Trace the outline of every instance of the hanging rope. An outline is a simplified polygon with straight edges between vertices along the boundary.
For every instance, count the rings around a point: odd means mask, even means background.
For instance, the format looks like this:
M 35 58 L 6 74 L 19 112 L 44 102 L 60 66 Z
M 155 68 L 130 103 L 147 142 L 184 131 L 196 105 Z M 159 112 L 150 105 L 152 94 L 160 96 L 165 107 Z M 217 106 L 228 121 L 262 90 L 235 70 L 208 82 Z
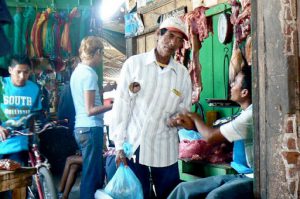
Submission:
M 47 15 L 46 13 L 46 19 L 43 24 L 42 26 L 41 33 L 42 47 L 41 51 L 42 51 L 43 56 L 47 56 L 46 55 L 44 50 L 46 46 L 46 41 L 47 33 L 48 23 L 49 15 L 51 14 L 52 10 L 49 8 L 47 8 L 46 11 Z
M 42 37 L 41 33 L 43 32 L 41 32 L 43 25 L 43 23 L 47 20 L 48 14 L 48 12 L 46 11 L 41 14 L 39 19 L 38 20 L 36 28 L 35 37 L 34 47 L 36 54 L 37 57 L 42 57 Z
M 55 14 L 55 20 L 56 18 L 53 29 L 54 33 L 54 42 L 55 40 L 54 44 L 55 46 L 54 55 L 55 57 L 53 58 L 56 58 L 60 56 L 60 50 L 61 34 L 61 27 L 62 27 L 64 23 L 64 22 L 63 18 L 64 20 L 65 14 L 62 12 L 58 13 L 57 11 Z
M 32 58 L 36 56 L 36 52 L 34 46 L 35 46 L 36 38 L 36 32 L 38 21 L 41 15 L 41 13 L 37 13 L 36 16 L 31 32 L 31 38 L 30 36 L 31 40 L 30 45 L 29 57 Z
M 46 40 L 44 50 L 46 56 L 53 57 L 54 55 L 54 47 L 55 49 L 54 42 L 54 31 L 53 29 L 55 21 L 55 17 L 53 12 L 49 14 L 47 26 Z
M 78 15 L 78 11 L 76 6 L 75 8 L 73 8 L 68 17 L 66 23 L 65 22 L 64 28 L 61 39 L 61 47 L 70 54 L 72 50 L 70 34 L 70 25 L 74 17 Z

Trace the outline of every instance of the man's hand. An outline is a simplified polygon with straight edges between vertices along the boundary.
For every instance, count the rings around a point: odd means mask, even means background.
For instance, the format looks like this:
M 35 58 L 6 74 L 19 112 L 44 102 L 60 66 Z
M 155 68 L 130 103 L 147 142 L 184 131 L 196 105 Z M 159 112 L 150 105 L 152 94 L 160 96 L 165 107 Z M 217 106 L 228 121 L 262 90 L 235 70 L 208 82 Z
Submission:
M 9 133 L 9 131 L 3 127 L 1 125 L 0 127 L 0 141 L 2 141 L 6 140 Z
M 177 115 L 173 117 L 168 120 L 168 126 L 173 127 L 182 127 L 189 130 L 194 130 L 196 129 L 195 125 L 195 121 L 202 118 L 196 113 L 189 112 L 187 113 L 183 113 L 177 114 Z
M 123 162 L 124 166 L 128 166 L 125 153 L 124 154 L 124 150 L 119 150 L 117 151 L 116 152 L 116 157 L 115 162 L 116 160 L 117 169 L 119 166 L 121 162 L 122 164 Z
M 107 105 L 112 105 L 114 101 L 114 98 L 106 98 L 108 99 L 104 99 L 104 103 L 102 104 Z
M 194 121 L 185 113 L 180 113 L 182 114 L 177 114 L 177 115 L 173 117 L 168 120 L 168 126 L 173 127 L 182 127 L 186 129 L 192 130 L 195 129 Z

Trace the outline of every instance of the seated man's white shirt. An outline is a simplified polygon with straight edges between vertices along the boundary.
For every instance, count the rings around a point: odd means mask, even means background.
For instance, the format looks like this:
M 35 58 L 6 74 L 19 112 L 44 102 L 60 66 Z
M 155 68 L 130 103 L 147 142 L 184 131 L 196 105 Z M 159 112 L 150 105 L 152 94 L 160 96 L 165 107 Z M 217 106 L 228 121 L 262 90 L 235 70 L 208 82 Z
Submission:
M 253 116 L 252 107 L 252 103 L 247 109 L 242 111 L 241 114 L 232 121 L 221 126 L 220 130 L 222 134 L 227 140 L 231 142 L 239 140 L 244 140 L 246 156 L 248 164 L 249 167 L 253 168 L 253 119 L 252 114 Z

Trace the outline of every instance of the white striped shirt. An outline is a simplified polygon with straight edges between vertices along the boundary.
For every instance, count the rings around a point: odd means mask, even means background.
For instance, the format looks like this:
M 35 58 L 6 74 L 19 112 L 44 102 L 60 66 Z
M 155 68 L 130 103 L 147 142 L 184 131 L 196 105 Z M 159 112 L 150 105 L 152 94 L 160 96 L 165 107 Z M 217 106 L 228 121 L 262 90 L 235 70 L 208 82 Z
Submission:
M 178 136 L 176 128 L 169 128 L 166 121 L 173 115 L 184 109 L 190 110 L 191 104 L 191 97 L 192 89 L 191 80 L 187 69 L 182 65 L 176 62 L 171 58 L 167 67 L 162 70 L 158 65 L 155 57 L 154 50 L 149 52 L 133 56 L 126 60 L 122 68 L 120 77 L 117 88 L 117 94 L 114 103 L 112 112 L 113 112 L 111 135 L 115 143 L 116 150 L 121 150 L 124 142 L 131 144 L 134 152 L 140 145 L 140 155 L 139 159 L 141 164 L 154 167 L 163 167 L 168 166 L 177 162 L 178 154 Z M 138 82 L 141 88 L 139 92 L 133 94 L 129 89 L 129 85 L 134 82 Z

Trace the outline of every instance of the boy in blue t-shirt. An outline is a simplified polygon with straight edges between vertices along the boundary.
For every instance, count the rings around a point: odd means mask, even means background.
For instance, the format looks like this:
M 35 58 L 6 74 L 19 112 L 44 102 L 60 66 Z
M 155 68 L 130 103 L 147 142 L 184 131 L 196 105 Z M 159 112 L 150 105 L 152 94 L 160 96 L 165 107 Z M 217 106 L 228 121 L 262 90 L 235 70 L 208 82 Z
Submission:
M 9 69 L 10 77 L 3 78 L 1 82 L 2 86 L 1 101 L 0 110 L 1 114 L 0 117 L 2 125 L 0 125 L 0 159 L 12 159 L 22 164 L 20 165 L 26 165 L 28 160 L 28 136 L 16 136 L 8 138 L 8 131 L 5 126 L 5 122 L 8 120 L 17 121 L 23 117 L 25 117 L 33 111 L 41 110 L 41 101 L 39 93 L 39 87 L 34 83 L 28 79 L 30 75 L 31 70 L 31 66 L 30 61 L 28 57 L 24 56 L 17 55 L 12 57 L 11 62 Z

